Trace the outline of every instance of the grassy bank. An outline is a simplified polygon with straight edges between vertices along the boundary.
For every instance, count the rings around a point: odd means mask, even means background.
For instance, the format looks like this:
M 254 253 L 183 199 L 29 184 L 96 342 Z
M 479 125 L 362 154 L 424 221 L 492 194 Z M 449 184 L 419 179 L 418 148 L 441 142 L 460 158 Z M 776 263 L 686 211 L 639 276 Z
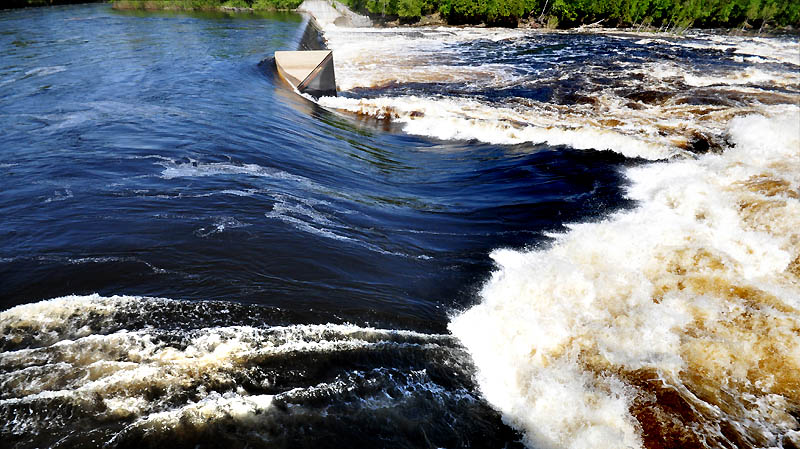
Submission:
M 691 27 L 708 28 L 751 28 L 796 27 L 800 25 L 800 1 L 794 0 L 341 0 L 351 8 L 383 21 L 397 20 L 404 23 L 412 23 L 424 16 L 436 15 L 449 24 L 482 24 L 508 26 L 517 26 L 522 23 L 534 26 L 567 28 L 591 24 L 614 27 L 632 27 L 678 31 Z M 114 6 L 121 9 L 219 10 L 228 8 L 262 10 L 283 10 L 296 8 L 303 0 L 113 0 Z M 11 0 L 36 2 L 50 0 Z
M 204 11 L 227 9 L 247 9 L 257 11 L 271 11 L 295 9 L 303 0 L 113 0 L 114 7 L 118 9 L 146 9 L 155 10 L 160 9 L 171 10 Z
M 0 9 L 11 9 L 29 7 L 62 5 L 86 3 L 97 3 L 108 2 L 111 0 L 2 0 L 0 3 Z

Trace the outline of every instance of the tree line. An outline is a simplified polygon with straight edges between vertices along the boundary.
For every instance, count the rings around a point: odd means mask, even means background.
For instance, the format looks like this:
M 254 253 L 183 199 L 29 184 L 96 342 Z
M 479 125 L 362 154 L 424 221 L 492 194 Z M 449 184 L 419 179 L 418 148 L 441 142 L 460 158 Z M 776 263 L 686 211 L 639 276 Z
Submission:
M 678 30 L 694 27 L 710 28 L 715 27 L 749 27 L 800 25 L 800 1 L 794 0 L 343 0 L 354 10 L 365 11 L 374 16 L 395 16 L 405 21 L 411 21 L 424 15 L 439 13 L 449 24 L 471 24 L 482 23 L 504 25 L 516 25 L 521 19 L 564 28 L 596 23 L 605 26 L 649 27 Z
M 565 28 L 596 23 L 603 26 L 632 27 L 678 31 L 691 27 L 714 28 L 789 26 L 800 27 L 800 1 L 796 0 L 340 0 L 352 9 L 386 21 L 398 19 L 402 22 L 413 23 L 423 16 L 437 14 L 449 24 L 481 24 L 515 26 L 521 21 L 535 23 L 542 26 Z M 113 0 L 115 6 L 127 8 L 205 10 L 227 7 L 261 10 L 279 10 L 296 8 L 303 0 Z M 91 0 L 3 0 L 7 7 L 17 7 L 86 2 Z
M 291 10 L 296 8 L 304 0 L 111 0 L 115 8 L 122 9 L 155 9 L 176 10 L 199 11 L 213 11 L 228 8 L 245 9 L 259 11 Z
M 40 6 L 49 6 L 85 3 L 111 3 L 116 7 L 123 9 L 151 9 L 212 11 L 227 7 L 269 11 L 294 9 L 304 0 L 0 0 L 0 10 L 6 8 L 18 8 Z

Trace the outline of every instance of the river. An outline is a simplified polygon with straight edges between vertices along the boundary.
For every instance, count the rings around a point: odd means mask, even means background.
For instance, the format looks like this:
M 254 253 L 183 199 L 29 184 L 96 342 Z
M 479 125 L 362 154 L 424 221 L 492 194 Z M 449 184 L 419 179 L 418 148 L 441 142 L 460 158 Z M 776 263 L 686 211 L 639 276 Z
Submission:
M 534 447 L 790 447 L 800 445 L 800 46 L 797 36 L 748 38 L 696 31 L 684 37 L 615 31 L 587 33 L 473 28 L 324 29 L 324 40 L 334 52 L 339 96 L 316 99 L 295 95 L 275 76 L 270 55 L 297 48 L 307 20 L 297 13 L 245 14 L 122 12 L 96 4 L 0 11 L 0 436 L 8 447 Z

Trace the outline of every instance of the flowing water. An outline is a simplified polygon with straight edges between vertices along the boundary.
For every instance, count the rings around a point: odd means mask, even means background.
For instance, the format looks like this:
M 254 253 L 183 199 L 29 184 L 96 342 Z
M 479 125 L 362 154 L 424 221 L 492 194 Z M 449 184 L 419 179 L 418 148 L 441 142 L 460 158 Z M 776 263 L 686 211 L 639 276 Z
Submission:
M 297 48 L 307 22 L 297 14 L 254 15 L 122 13 L 103 5 L 0 11 L 0 438 L 7 447 L 534 447 L 800 447 L 800 43 L 796 37 L 745 38 L 698 32 L 682 37 L 612 32 L 591 34 L 459 28 L 324 29 L 324 40 L 334 53 L 340 97 L 308 99 L 293 94 L 273 75 L 272 51 Z

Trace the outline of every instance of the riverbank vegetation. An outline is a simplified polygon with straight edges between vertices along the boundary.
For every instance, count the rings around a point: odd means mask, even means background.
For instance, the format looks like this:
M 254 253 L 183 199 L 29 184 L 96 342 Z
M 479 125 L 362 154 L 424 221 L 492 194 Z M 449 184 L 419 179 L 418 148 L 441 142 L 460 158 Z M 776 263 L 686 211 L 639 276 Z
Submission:
M 440 20 L 449 24 L 482 24 L 512 26 L 521 25 L 567 28 L 588 25 L 679 31 L 690 27 L 711 28 L 746 28 L 800 27 L 800 1 L 796 0 L 341 0 L 349 7 L 384 22 L 398 21 L 412 24 L 424 16 L 435 16 Z M 226 9 L 242 9 L 271 11 L 295 9 L 303 0 L 113 0 L 114 8 L 124 9 L 215 10 Z M 5 7 L 37 6 L 88 2 L 93 0 L 6 0 Z
M 109 0 L 4 0 L 0 2 L 0 9 L 7 9 L 42 6 L 49 6 L 84 3 L 98 3 L 107 1 Z
M 393 16 L 406 20 L 437 13 L 450 24 L 468 24 L 483 23 L 515 26 L 520 22 L 541 26 L 568 28 L 583 25 L 596 24 L 604 26 L 631 27 L 681 30 L 690 27 L 717 27 L 736 28 L 745 27 L 800 26 L 800 3 L 796 0 L 343 0 L 354 10 L 368 12 L 372 15 Z
M 114 8 L 123 9 L 156 9 L 198 11 L 218 10 L 223 9 L 265 11 L 288 10 L 295 9 L 304 0 L 113 0 Z
M 351 8 L 380 20 L 413 23 L 423 16 L 436 15 L 447 24 L 481 24 L 516 26 L 521 23 L 527 25 L 565 28 L 593 24 L 604 26 L 629 27 L 678 31 L 691 27 L 754 28 L 796 26 L 800 25 L 800 3 L 796 0 L 342 0 Z M 114 4 L 117 8 L 206 10 L 227 8 L 263 10 L 295 9 L 303 0 L 115 0 Z

